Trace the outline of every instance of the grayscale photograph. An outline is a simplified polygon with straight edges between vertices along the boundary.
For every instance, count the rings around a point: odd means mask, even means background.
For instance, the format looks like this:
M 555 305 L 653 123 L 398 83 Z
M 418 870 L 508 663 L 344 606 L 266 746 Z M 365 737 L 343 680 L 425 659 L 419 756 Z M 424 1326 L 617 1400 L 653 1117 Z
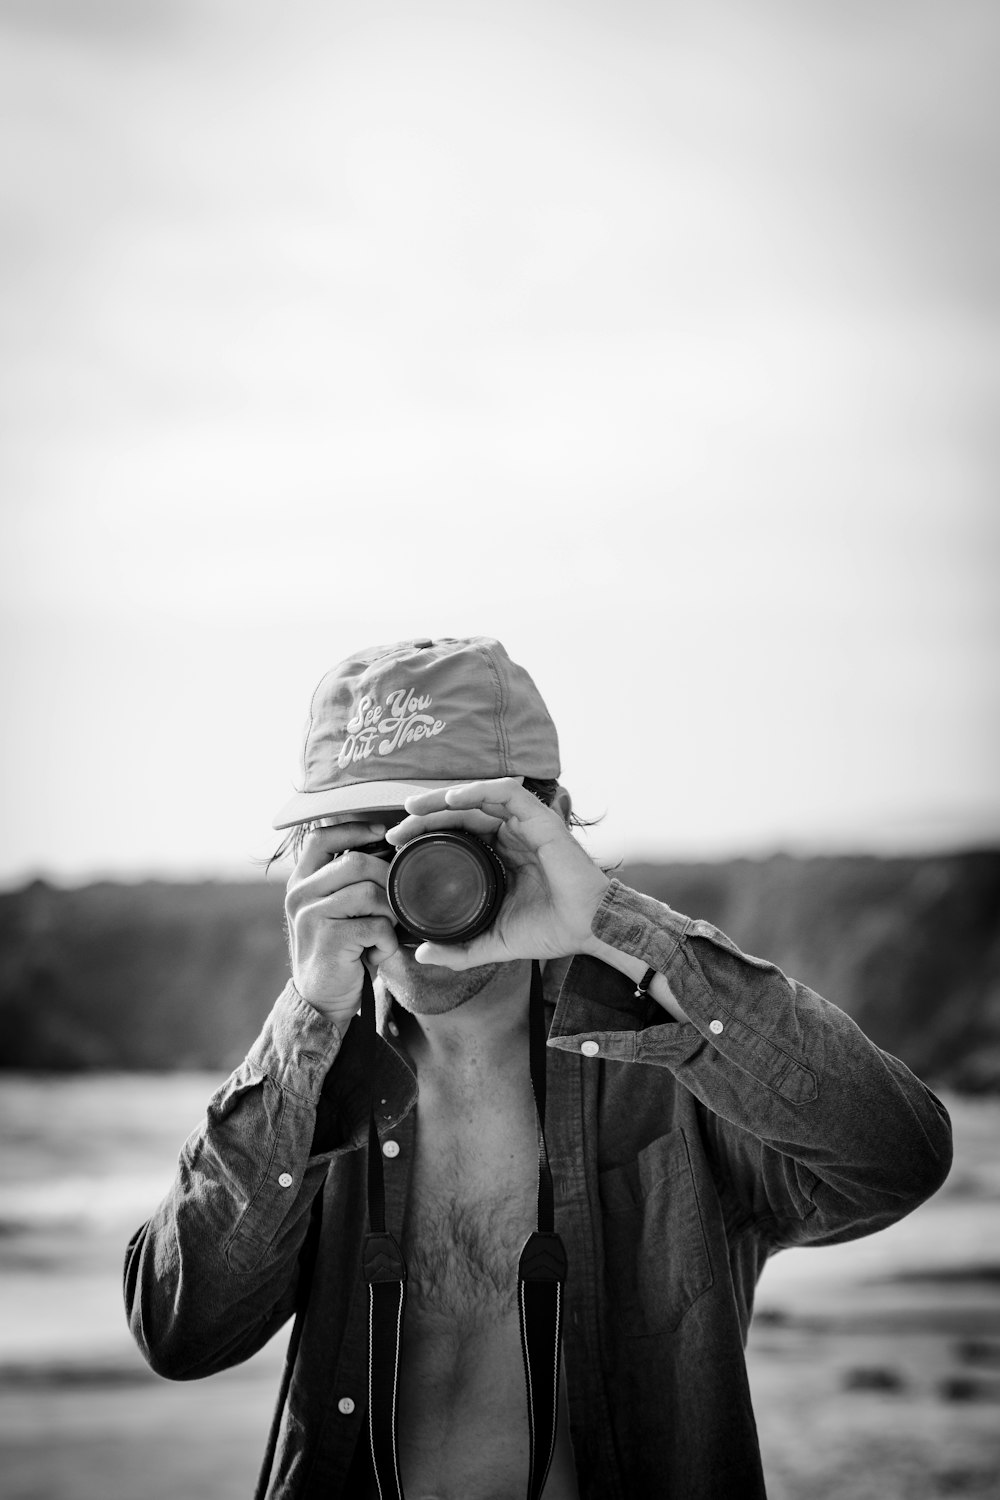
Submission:
M 1000 10 L 986 1 L 512 1 L 0 0 L 0 648 L 5 703 L 0 852 L 0 1495 L 17 1500 L 998 1500 L 1000 1471 Z

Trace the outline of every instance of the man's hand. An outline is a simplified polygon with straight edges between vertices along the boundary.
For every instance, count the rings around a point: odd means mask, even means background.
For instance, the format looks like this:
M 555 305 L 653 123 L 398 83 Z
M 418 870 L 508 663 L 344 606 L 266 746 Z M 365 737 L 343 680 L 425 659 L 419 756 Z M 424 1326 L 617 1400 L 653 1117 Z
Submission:
M 409 816 L 387 831 L 386 840 L 398 848 L 420 834 L 447 828 L 462 828 L 493 844 L 508 873 L 508 890 L 492 927 L 468 943 L 446 944 L 422 943 L 415 951 L 416 960 L 458 970 L 498 961 L 553 958 L 587 951 L 592 943 L 591 922 L 609 882 L 572 836 L 560 813 L 546 806 L 514 778 L 502 778 L 418 794 L 404 803 Z
M 301 997 L 335 1022 L 343 1033 L 359 1007 L 366 957 L 371 969 L 396 952 L 399 946 L 386 894 L 387 864 L 359 847 L 382 839 L 384 825 L 346 821 L 310 832 L 288 883 L 285 903 L 293 982 Z

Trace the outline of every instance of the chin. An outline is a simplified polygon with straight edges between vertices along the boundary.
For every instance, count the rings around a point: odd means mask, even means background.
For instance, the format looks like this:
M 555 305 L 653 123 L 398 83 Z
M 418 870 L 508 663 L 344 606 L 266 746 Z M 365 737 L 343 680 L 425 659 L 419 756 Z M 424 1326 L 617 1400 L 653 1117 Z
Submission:
M 402 1008 L 416 1015 L 443 1014 L 466 1003 L 482 992 L 504 965 L 498 962 L 460 971 L 452 970 L 442 966 L 416 963 L 412 948 L 401 948 L 379 967 L 378 975 L 386 989 Z

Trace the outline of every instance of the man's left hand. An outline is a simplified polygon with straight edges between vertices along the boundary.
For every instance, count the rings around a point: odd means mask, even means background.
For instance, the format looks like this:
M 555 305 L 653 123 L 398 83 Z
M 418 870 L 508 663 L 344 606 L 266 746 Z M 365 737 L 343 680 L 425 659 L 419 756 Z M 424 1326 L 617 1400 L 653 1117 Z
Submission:
M 424 942 L 415 950 L 416 961 L 459 970 L 497 961 L 554 958 L 587 951 L 592 942 L 591 922 L 610 882 L 573 837 L 564 819 L 512 777 L 424 792 L 405 800 L 408 817 L 388 830 L 386 840 L 399 847 L 423 833 L 449 828 L 466 830 L 492 844 L 507 870 L 508 882 L 505 898 L 491 927 L 468 943 L 442 944 Z

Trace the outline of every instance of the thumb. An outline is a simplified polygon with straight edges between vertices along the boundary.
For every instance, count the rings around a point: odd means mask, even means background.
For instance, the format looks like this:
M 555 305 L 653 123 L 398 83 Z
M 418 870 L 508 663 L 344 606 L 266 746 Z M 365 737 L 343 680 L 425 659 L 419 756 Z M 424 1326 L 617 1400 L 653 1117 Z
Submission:
M 488 940 L 484 938 L 477 938 L 465 943 L 440 944 L 424 941 L 414 950 L 414 957 L 417 963 L 435 965 L 457 971 L 492 961 L 493 957 Z

